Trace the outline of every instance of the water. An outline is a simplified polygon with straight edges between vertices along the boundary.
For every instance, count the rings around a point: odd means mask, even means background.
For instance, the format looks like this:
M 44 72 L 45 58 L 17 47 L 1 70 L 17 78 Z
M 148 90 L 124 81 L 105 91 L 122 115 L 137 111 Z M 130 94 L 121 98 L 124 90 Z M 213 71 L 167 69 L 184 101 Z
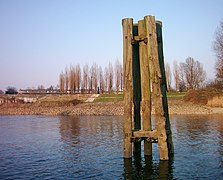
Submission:
M 153 144 L 153 155 L 152 159 L 136 156 L 129 160 L 124 160 L 122 155 L 123 117 L 115 116 L 92 116 L 70 117 L 23 116 L 0 116 L 0 179 L 223 179 L 223 117 L 217 116 L 171 116 L 171 122 L 175 152 L 174 158 L 169 161 L 159 161 L 159 155 L 157 151 L 157 145 Z

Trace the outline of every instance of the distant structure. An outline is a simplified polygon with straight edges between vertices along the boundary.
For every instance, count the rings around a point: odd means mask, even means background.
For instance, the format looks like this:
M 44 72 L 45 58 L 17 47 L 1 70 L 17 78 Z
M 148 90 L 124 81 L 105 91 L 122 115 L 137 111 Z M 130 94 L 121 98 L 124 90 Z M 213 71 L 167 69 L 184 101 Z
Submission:
M 18 92 L 18 94 L 60 94 L 60 90 L 58 89 L 48 88 L 46 89 L 20 89 Z
M 132 143 L 134 146 L 134 151 L 141 151 L 141 141 L 144 141 L 144 154 L 150 156 L 152 155 L 152 143 L 158 143 L 160 160 L 168 160 L 171 154 L 173 154 L 173 146 L 170 126 L 166 93 L 167 89 L 166 83 L 163 54 L 162 33 L 162 22 L 156 21 L 154 16 L 145 16 L 143 20 L 138 21 L 138 24 L 133 24 L 133 18 L 127 18 L 122 20 L 123 32 L 123 55 L 124 77 L 124 158 L 132 158 Z M 154 106 L 155 112 L 155 129 L 152 129 L 151 116 L 151 112 L 152 106 Z

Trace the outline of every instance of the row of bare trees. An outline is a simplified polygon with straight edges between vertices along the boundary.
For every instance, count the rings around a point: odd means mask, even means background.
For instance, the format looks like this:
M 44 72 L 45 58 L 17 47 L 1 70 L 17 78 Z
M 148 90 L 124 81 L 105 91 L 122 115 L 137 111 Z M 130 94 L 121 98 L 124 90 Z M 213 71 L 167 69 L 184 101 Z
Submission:
M 102 93 L 106 92 L 110 93 L 114 91 L 123 91 L 123 73 L 122 64 L 117 59 L 115 64 L 109 63 L 104 69 L 100 66 L 95 63 L 93 63 L 90 68 L 87 63 L 81 68 L 79 64 L 74 65 L 70 65 L 70 67 L 66 67 L 64 71 L 61 72 L 59 77 L 60 91 L 62 93 L 82 93 L 80 92 L 89 93 Z M 184 91 L 190 89 L 197 89 L 203 87 L 205 82 L 206 74 L 205 70 L 203 68 L 202 64 L 198 61 L 194 60 L 192 57 L 188 57 L 184 62 L 179 63 L 176 61 L 173 62 L 172 71 L 168 62 L 165 65 L 166 75 L 167 87 L 169 91 L 175 90 L 176 91 Z M 174 80 L 174 88 L 172 85 L 172 80 Z
M 204 85 L 222 89 L 223 87 L 223 20 L 222 20 L 219 25 L 216 29 L 215 36 L 215 38 L 213 42 L 213 49 L 215 53 L 216 57 L 215 72 L 215 79 L 210 82 L 208 83 L 210 84 L 204 84 L 206 76 L 206 73 L 203 68 L 202 64 L 198 61 L 194 60 L 192 57 L 188 57 L 185 61 L 185 62 L 177 64 L 176 60 L 173 64 L 173 67 L 172 74 L 171 73 L 169 64 L 167 63 L 165 67 L 166 71 L 167 81 L 167 86 L 170 91 L 171 87 L 171 83 L 172 77 L 171 77 L 173 74 L 173 78 L 175 82 L 175 86 L 173 89 L 177 90 L 175 91 L 180 91 L 184 89 L 197 89 L 204 86 Z
M 216 30 L 215 39 L 213 43 L 213 49 L 215 53 L 217 60 L 216 58 L 215 70 L 216 74 L 215 83 L 214 81 L 215 86 L 222 89 L 223 87 L 223 20 L 222 20 Z
M 100 66 L 99 66 L 95 63 L 94 62 L 90 68 L 87 63 L 81 68 L 79 64 L 74 65 L 70 65 L 70 67 L 66 67 L 65 70 L 60 73 L 59 78 L 60 92 L 63 93 L 78 93 L 82 92 L 87 93 L 93 93 L 106 92 L 110 93 L 113 91 L 122 91 L 123 87 L 122 66 L 118 59 L 115 63 L 115 64 L 110 63 L 104 69 Z
M 167 62 L 165 65 L 166 76 L 167 86 L 167 87 L 169 91 L 173 90 L 178 91 L 182 91 L 192 89 L 198 89 L 204 86 L 205 85 L 206 73 L 204 69 L 203 70 L 203 65 L 198 61 L 194 60 L 194 58 L 190 57 L 188 57 L 185 61 L 185 62 L 178 63 L 177 61 L 174 61 L 172 69 L 173 69 L 172 72 L 170 66 Z M 172 82 L 172 78 L 174 81 L 175 86 L 172 88 L 171 84 Z M 172 77 L 173 74 L 173 79 Z

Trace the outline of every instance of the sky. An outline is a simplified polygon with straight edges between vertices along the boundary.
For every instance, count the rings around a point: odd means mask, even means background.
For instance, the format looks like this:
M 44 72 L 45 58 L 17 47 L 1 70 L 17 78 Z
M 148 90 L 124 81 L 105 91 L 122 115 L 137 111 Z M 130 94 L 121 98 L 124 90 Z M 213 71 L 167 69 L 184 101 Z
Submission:
M 67 66 L 79 64 L 82 66 L 85 64 L 91 66 L 94 62 L 103 67 L 107 66 L 110 62 L 114 64 L 117 58 L 122 62 L 122 18 L 133 18 L 135 22 L 142 19 L 147 15 L 152 15 L 163 23 L 164 60 L 172 66 L 173 61 L 182 62 L 189 56 L 202 63 L 207 73 L 207 79 L 214 79 L 214 67 L 216 58 L 212 48 L 216 30 L 223 18 L 223 0 L 171 0 L 167 1 L 161 0 L 99 0 L 0 0 L 0 89 L 5 90 L 8 86 L 12 86 L 18 89 L 22 88 L 35 87 L 42 85 L 47 88 L 52 85 L 55 86 L 59 83 L 59 75 Z

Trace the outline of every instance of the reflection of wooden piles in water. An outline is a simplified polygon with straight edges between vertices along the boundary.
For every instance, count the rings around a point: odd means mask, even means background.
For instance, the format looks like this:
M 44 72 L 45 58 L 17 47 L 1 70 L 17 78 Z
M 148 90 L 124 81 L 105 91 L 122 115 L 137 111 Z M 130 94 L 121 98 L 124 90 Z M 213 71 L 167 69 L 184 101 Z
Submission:
M 144 161 L 142 164 L 142 161 L 140 157 L 135 157 L 134 162 L 132 159 L 126 158 L 124 160 L 124 175 L 125 179 L 171 179 L 173 171 L 173 161 L 172 157 L 169 161 L 161 161 L 158 163 L 154 163 L 152 160 L 151 156 L 146 156 Z M 139 171 L 140 169 L 140 173 L 138 173 Z
M 141 141 L 144 140 L 144 155 L 152 155 L 152 142 L 158 142 L 160 158 L 162 160 L 169 160 L 169 154 L 173 154 L 173 148 L 170 125 L 169 121 L 168 108 L 166 93 L 166 82 L 164 66 L 163 53 L 161 22 L 156 22 L 154 16 L 146 16 L 144 19 L 133 25 L 133 19 L 129 18 L 123 19 L 123 55 L 124 77 L 124 122 L 124 157 L 128 158 L 132 157 L 132 142 L 134 142 L 134 151 L 137 152 L 137 151 L 141 152 Z M 155 112 L 156 129 L 152 130 L 151 123 L 151 89 L 153 93 L 153 100 Z M 141 127 L 140 109 L 142 113 L 143 130 Z

